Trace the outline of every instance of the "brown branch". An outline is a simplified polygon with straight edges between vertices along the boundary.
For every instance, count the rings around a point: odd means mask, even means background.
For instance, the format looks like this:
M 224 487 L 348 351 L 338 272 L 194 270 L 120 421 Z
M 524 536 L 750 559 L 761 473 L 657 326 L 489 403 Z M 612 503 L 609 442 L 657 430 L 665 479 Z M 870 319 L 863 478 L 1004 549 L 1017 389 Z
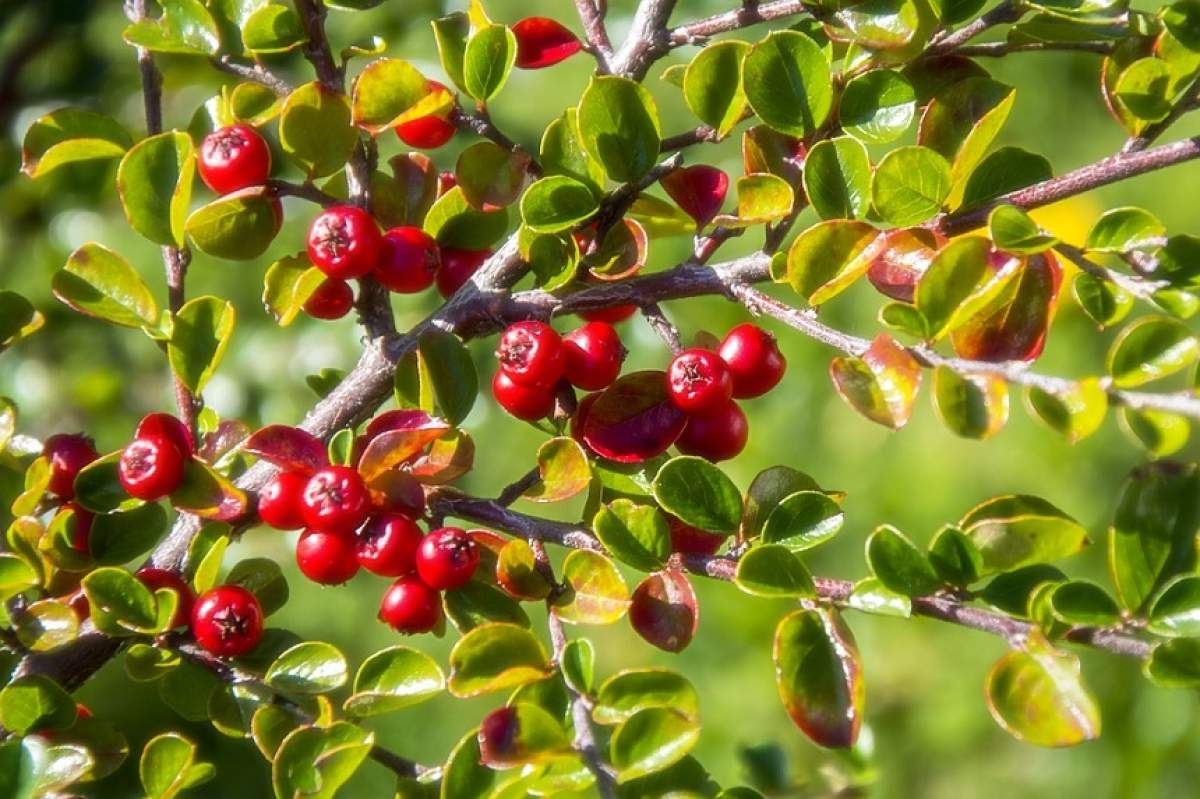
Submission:
M 336 65 L 325 31 L 324 21 L 327 13 L 323 0 L 295 0 L 295 6 L 307 39 L 301 48 L 305 57 L 312 65 L 318 78 L 327 88 L 340 93 L 344 93 L 343 70 Z
M 1004 0 L 998 6 L 953 32 L 947 32 L 936 39 L 924 52 L 924 56 L 942 55 L 955 51 L 967 42 L 993 27 L 1017 21 L 1024 13 L 1013 0 Z
M 720 141 L 720 137 L 716 129 L 707 125 L 700 125 L 690 130 L 670 136 L 662 140 L 660 149 L 663 153 L 675 151 L 701 143 L 710 143 Z
M 586 47 L 596 60 L 600 74 L 606 74 L 611 72 L 611 60 L 613 56 L 613 49 L 604 20 L 604 13 L 600 4 L 604 0 L 575 0 L 578 13 L 585 32 Z
M 964 45 L 954 49 L 953 54 L 968 57 L 1002 57 L 1013 53 L 1030 52 L 1084 52 L 1107 55 L 1112 53 L 1115 46 L 1113 42 L 1107 41 L 1024 42 L 1018 43 L 1004 41 Z
M 678 354 L 683 348 L 678 328 L 667 318 L 660 305 L 652 302 L 641 306 L 641 313 L 649 325 L 659 337 L 665 343 L 672 354 Z
M 452 116 L 451 121 L 461 130 L 474 133 L 488 139 L 509 152 L 522 157 L 527 160 L 527 170 L 534 178 L 542 176 L 542 167 L 535 157 L 519 144 L 515 142 L 506 135 L 495 125 L 486 109 L 482 108 L 473 113 L 464 109 L 456 107 Z
M 210 57 L 210 63 L 214 68 L 266 87 L 280 97 L 286 97 L 294 90 L 287 82 L 260 63 L 245 63 L 226 55 Z
M 310 183 L 299 184 L 273 178 L 266 183 L 267 189 L 276 197 L 282 197 L 289 196 L 304 199 L 319 205 L 326 207 L 339 204 L 343 201 L 327 193 Z
M 623 44 L 612 60 L 612 73 L 640 81 L 653 63 L 670 49 L 667 23 L 677 0 L 640 0 L 632 22 L 631 28 Z
M 806 0 L 774 0 L 770 2 L 758 2 L 748 0 L 738 8 L 678 26 L 668 32 L 668 41 L 672 47 L 694 44 L 702 44 L 711 36 L 765 22 L 802 13 L 808 10 Z

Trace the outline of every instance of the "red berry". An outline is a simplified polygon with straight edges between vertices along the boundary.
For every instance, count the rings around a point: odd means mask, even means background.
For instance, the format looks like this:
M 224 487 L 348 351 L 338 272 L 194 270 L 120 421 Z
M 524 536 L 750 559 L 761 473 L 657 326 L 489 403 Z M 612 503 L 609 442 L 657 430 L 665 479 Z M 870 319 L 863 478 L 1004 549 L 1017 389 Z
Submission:
M 170 494 L 178 488 L 184 478 L 185 457 L 174 443 L 163 437 L 137 438 L 126 447 L 119 460 L 118 475 L 123 488 L 130 496 L 147 501 L 156 501 Z
M 627 305 L 616 305 L 604 308 L 582 311 L 578 315 L 588 321 L 599 321 L 614 324 L 628 319 L 637 312 L 639 306 L 631 304 Z
M 301 515 L 307 527 L 325 532 L 350 534 L 364 522 L 369 510 L 369 496 L 368 491 L 359 473 L 350 467 L 333 465 L 323 467 L 314 472 L 308 480 L 302 495 L 301 506 Z
M 626 352 L 619 335 L 611 325 L 605 322 L 589 322 L 563 337 L 564 355 L 564 373 L 569 382 L 584 390 L 599 390 L 607 387 L 618 377 Z
M 133 436 L 136 439 L 162 437 L 173 443 L 184 455 L 189 455 L 195 452 L 196 448 L 192 433 L 184 423 L 176 417 L 167 413 L 152 413 L 145 416 L 138 425 Z
M 355 206 L 335 206 L 326 209 L 315 218 L 310 226 L 307 238 L 307 249 L 310 260 L 329 277 L 345 280 L 363 277 L 372 271 L 379 259 L 382 237 L 374 220 L 366 211 Z
M 553 411 L 555 399 L 554 389 L 540 386 L 530 386 L 514 382 L 503 370 L 497 370 L 493 379 L 492 386 L 493 395 L 499 405 L 513 417 L 526 421 L 533 421 L 544 418 Z
M 412 572 L 415 568 L 415 556 L 423 538 L 422 532 L 414 521 L 401 514 L 387 514 L 373 517 L 359 531 L 357 537 L 357 558 L 360 565 L 376 575 L 387 577 L 399 577 Z
M 408 146 L 420 149 L 435 149 L 444 145 L 453 137 L 456 129 L 454 124 L 450 121 L 448 112 L 441 114 L 431 114 L 402 123 L 395 128 L 397 136 Z M 446 89 L 445 85 L 437 81 L 429 80 L 428 86 L 430 93 Z
M 443 298 L 448 298 L 464 285 L 493 254 L 493 250 L 468 250 L 453 248 L 442 248 L 441 253 L 441 263 L 436 276 L 437 289 Z
M 409 634 L 415 634 L 428 632 L 436 628 L 442 620 L 442 609 L 438 592 L 427 586 L 414 574 L 400 578 L 389 587 L 382 598 L 378 618 L 398 632 Z
M 733 393 L 733 382 L 729 368 L 717 354 L 701 348 L 694 348 L 683 351 L 674 357 L 668 367 L 666 374 L 668 393 L 672 401 L 680 410 L 690 414 L 705 414 L 719 410 L 729 402 Z
M 546 323 L 538 321 L 523 321 L 509 325 L 500 336 L 495 353 L 500 363 L 501 370 L 514 381 L 524 385 L 551 387 L 562 377 L 564 368 L 563 342 L 558 333 Z
M 72 512 L 74 522 L 71 539 L 71 547 L 77 551 L 86 554 L 90 554 L 90 533 L 94 518 L 94 514 L 74 502 L 67 502 L 60 509 L 60 513 L 68 510 Z
M 309 530 L 302 534 L 296 545 L 296 562 L 301 572 L 312 581 L 326 585 L 340 585 L 351 579 L 359 571 L 359 564 L 356 556 L 354 538 L 352 534 L 322 532 L 318 530 Z
M 458 185 L 456 176 L 452 171 L 444 170 L 439 173 L 438 177 L 437 196 L 440 197 L 451 189 Z
M 301 473 L 280 471 L 258 493 L 258 515 L 264 523 L 278 530 L 292 530 L 302 528 L 305 524 L 301 508 L 303 494 L 309 478 Z
M 720 548 L 727 536 L 706 531 L 687 524 L 676 517 L 669 516 L 668 521 L 672 551 L 690 555 L 709 556 L 714 555 Z
M 581 43 L 574 33 L 553 19 L 542 17 L 528 17 L 517 22 L 511 29 L 517 41 L 518 51 L 514 65 L 523 69 L 538 69 L 554 65 L 580 51 Z
M 90 605 L 85 592 L 80 588 L 67 597 L 65 601 L 70 606 L 81 623 L 90 617 Z
M 756 325 L 745 323 L 731 329 L 720 345 L 719 354 L 728 366 L 733 380 L 735 398 L 751 398 L 764 395 L 779 383 L 786 369 L 786 360 L 780 351 L 775 337 Z
M 235 657 L 251 651 L 258 643 L 262 636 L 263 613 L 257 598 L 248 590 L 239 586 L 227 585 L 214 588 L 201 595 L 194 604 L 191 617 L 191 627 L 197 642 L 210 653 L 222 657 Z
M 70 499 L 74 497 L 74 482 L 79 471 L 99 457 L 91 439 L 83 434 L 54 434 L 45 440 L 42 454 L 47 459 L 50 470 L 48 489 L 61 498 Z
M 158 589 L 165 588 L 174 590 L 178 596 L 177 608 L 169 627 L 175 628 L 187 625 L 191 617 L 195 600 L 195 596 L 189 585 L 176 573 L 170 570 L 153 567 L 144 567 L 136 572 L 137 579 L 153 592 Z
M 419 227 L 402 226 L 391 229 L 384 235 L 379 260 L 373 273 L 376 280 L 391 291 L 398 293 L 416 293 L 424 290 L 433 284 L 440 262 L 440 255 L 436 241 Z
M 438 590 L 450 590 L 462 587 L 472 578 L 479 563 L 480 557 L 477 545 L 464 529 L 453 527 L 444 527 L 430 532 L 421 542 L 416 554 L 416 570 L 422 581 L 431 588 Z
M 346 281 L 327 277 L 305 302 L 302 307 L 304 312 L 314 318 L 324 320 L 335 320 L 343 317 L 353 308 L 354 298 L 353 290 Z
M 201 145 L 197 166 L 200 176 L 210 189 L 219 194 L 227 194 L 247 187 L 263 185 L 267 180 L 271 169 L 271 154 L 266 142 L 253 127 L 243 124 L 236 124 L 216 130 L 205 137 Z
M 682 433 L 675 443 L 678 449 L 685 454 L 701 456 L 711 461 L 729 460 L 739 454 L 745 446 L 748 438 L 748 423 L 745 415 L 736 403 L 731 401 L 713 414 L 695 415 L 690 417 Z

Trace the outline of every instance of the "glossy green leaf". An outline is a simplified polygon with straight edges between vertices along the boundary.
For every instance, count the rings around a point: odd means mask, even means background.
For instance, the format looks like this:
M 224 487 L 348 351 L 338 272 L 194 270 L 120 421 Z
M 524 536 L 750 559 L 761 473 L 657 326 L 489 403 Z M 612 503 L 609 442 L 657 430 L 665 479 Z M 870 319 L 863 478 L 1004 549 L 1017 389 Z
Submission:
M 742 176 L 736 181 L 737 203 L 736 214 L 719 214 L 714 217 L 713 223 L 731 228 L 742 228 L 775 221 L 787 216 L 792 210 L 794 202 L 794 192 L 790 185 L 783 179 L 775 175 L 762 173 L 755 173 Z
M 1187 326 L 1177 320 L 1160 316 L 1142 317 L 1124 328 L 1110 347 L 1107 358 L 1107 369 L 1117 387 L 1134 388 L 1170 375 L 1183 369 L 1200 359 L 1200 342 Z
M 527 702 L 516 702 L 494 710 L 482 720 L 479 735 L 481 761 L 493 769 L 506 769 L 540 765 L 571 751 L 571 742 L 561 722 L 538 705 Z
M 1046 157 L 1015 147 L 1001 147 L 986 157 L 974 169 L 967 180 L 963 194 L 963 207 L 973 207 L 1020 189 L 1048 179 L 1054 174 Z
M 159 322 L 159 309 L 150 288 L 136 271 L 121 255 L 96 243 L 88 243 L 75 250 L 68 258 L 64 267 L 53 276 L 51 285 L 56 297 L 76 311 L 126 327 L 156 326 Z
M 87 161 L 112 159 L 122 157 L 132 144 L 130 134 L 120 123 L 108 116 L 77 108 L 61 108 L 38 118 L 25 133 L 22 145 L 22 170 L 31 178 L 40 178 L 63 166 Z
M 423 111 L 427 97 L 431 113 L 442 105 L 447 105 L 450 98 L 446 92 L 431 98 L 426 78 L 412 65 L 402 59 L 381 58 L 368 65 L 355 80 L 351 95 L 350 108 L 351 124 L 376 135 L 416 114 L 415 109 L 420 103 Z
M 1020 740 L 1040 746 L 1054 747 L 1071 746 L 1096 738 L 1100 732 L 1099 708 L 1081 682 L 1078 658 L 1071 654 L 1055 651 L 1043 642 L 1025 651 L 1013 651 L 1001 659 L 988 675 L 986 689 L 988 707 L 997 723 L 1007 732 Z
M 1011 205 L 999 205 L 990 213 L 988 222 L 990 235 L 997 248 L 1007 252 L 1022 255 L 1040 253 L 1058 244 L 1058 238 L 1042 231 L 1024 210 Z
M 841 528 L 844 522 L 844 515 L 840 507 L 831 497 L 819 491 L 809 490 L 800 490 L 784 498 L 770 511 L 762 528 L 763 542 L 780 544 L 795 552 L 803 551 L 818 546 L 833 537 Z
M 881 525 L 869 536 L 866 543 L 866 559 L 873 573 L 886 588 L 909 597 L 931 594 L 941 586 L 941 580 L 926 555 L 901 532 L 890 525 Z
M 637 712 L 618 727 L 611 738 L 609 755 L 610 761 L 617 772 L 618 783 L 623 783 L 667 768 L 680 760 L 695 746 L 700 736 L 700 722 L 672 708 L 652 707 Z
M 311 179 L 333 174 L 345 166 L 359 135 L 351 125 L 351 107 L 345 96 L 331 91 L 319 82 L 315 81 L 297 87 L 285 100 L 279 122 L 279 141 L 284 154 Z
M 950 243 L 938 253 L 918 281 L 915 292 L 915 304 L 927 321 L 932 337 L 939 337 L 950 325 L 956 314 L 966 301 L 978 292 L 992 274 L 990 267 L 991 246 L 987 240 L 981 237 L 967 237 Z
M 1146 249 L 1152 247 L 1166 236 L 1165 226 L 1151 213 L 1143 209 L 1135 207 L 1121 207 L 1108 210 L 1095 222 L 1088 234 L 1086 246 L 1089 250 L 1120 253 L 1138 249 Z
M 1113 93 L 1114 101 L 1140 122 L 1157 122 L 1166 118 L 1172 109 L 1170 90 L 1172 79 L 1170 68 L 1164 60 L 1154 57 L 1147 57 L 1135 61 L 1122 70 L 1116 82 Z
M 162 15 L 159 19 L 145 18 L 133 23 L 124 30 L 123 37 L 126 42 L 156 52 L 196 55 L 215 55 L 220 45 L 220 37 L 216 22 L 200 0 L 161 0 Z
M 431 21 L 441 63 L 444 71 L 456 86 L 465 91 L 463 65 L 467 39 L 470 31 L 470 23 L 467 14 L 460 12 L 454 12 Z
M 374 742 L 374 734 L 347 722 L 335 722 L 327 727 L 306 726 L 297 728 L 282 741 L 273 759 L 272 780 L 276 797 L 280 799 L 332 799 L 340 787 L 348 781 L 370 753 Z
M 542 645 L 530 631 L 514 624 L 494 623 L 479 626 L 467 633 L 454 647 L 450 654 L 451 673 L 448 682 L 449 691 L 457 697 L 469 697 L 513 687 L 544 678 L 550 673 L 551 668 Z
M 945 158 L 951 165 L 950 178 L 953 186 L 964 187 L 970 175 L 982 161 L 988 148 L 998 135 L 1014 104 L 1016 92 L 1013 88 L 987 78 L 970 78 L 954 84 L 937 95 L 922 116 L 918 133 L 918 143 L 930 148 Z
M 593 718 L 598 724 L 611 725 L 621 724 L 645 709 L 658 707 L 671 708 L 689 718 L 699 719 L 699 696 L 691 682 L 679 673 L 664 669 L 633 669 L 617 673 L 604 682 L 598 691 L 592 713 Z
M 951 194 L 952 180 L 949 162 L 934 150 L 921 146 L 905 146 L 891 151 L 878 164 L 872 180 L 871 193 L 875 210 L 888 223 L 898 227 L 912 226 L 926 221 L 938 213 Z
M 561 581 L 565 589 L 554 602 L 555 611 L 566 622 L 580 624 L 613 624 L 624 615 L 630 604 L 630 594 L 627 585 L 612 561 L 600 553 L 587 550 L 574 550 L 567 555 L 562 566 Z
M 517 50 L 516 38 L 510 29 L 501 25 L 488 25 L 477 30 L 469 37 L 463 56 L 463 88 L 479 102 L 485 103 L 494 98 L 504 86 L 516 60 Z
M 874 244 L 879 238 L 879 232 L 865 221 L 829 220 L 808 228 L 795 239 L 787 254 L 787 282 L 812 305 L 818 305 L 829 300 L 851 285 L 869 269 L 875 254 Z
M 168 353 L 173 371 L 189 389 L 199 394 L 215 372 L 229 344 L 235 321 L 235 310 L 231 303 L 209 296 L 195 298 L 185 304 L 176 315 L 168 346 Z
M 20 644 L 33 652 L 44 652 L 54 650 L 76 639 L 79 629 L 79 619 L 72 607 L 65 602 L 53 599 L 44 599 L 32 603 L 22 610 L 12 614 L 13 629 Z
M 521 198 L 520 209 L 522 220 L 532 231 L 540 233 L 553 233 L 569 229 L 581 223 L 593 215 L 599 207 L 597 199 L 589 187 L 571 177 L 557 175 L 540 179 L 532 184 Z
M 777 686 L 785 708 L 792 719 L 803 732 L 818 745 L 834 748 L 847 748 L 854 745 L 861 725 L 865 693 L 857 648 L 851 632 L 835 609 L 796 610 L 782 619 L 776 630 L 773 651 Z
M 196 157 L 192 140 L 187 134 L 177 131 L 168 131 L 140 141 L 122 157 L 117 174 L 117 187 L 127 219 L 135 231 L 157 244 L 181 247 L 184 242 L 185 221 L 189 209 Z
M 1186 445 L 1190 434 L 1190 424 L 1187 418 L 1176 414 L 1149 409 L 1145 410 L 1135 410 L 1122 406 L 1119 417 L 1121 427 L 1132 439 L 1156 457 L 1164 457 L 1176 453 Z
M 496 772 L 483 764 L 478 737 L 478 728 L 467 733 L 451 752 L 443 768 L 443 773 L 438 795 L 440 799 L 472 799 L 488 795 L 496 780 Z
M 809 201 L 822 219 L 864 218 L 869 210 L 871 201 L 871 166 L 866 147 L 855 138 L 844 136 L 818 142 L 809 151 L 804 164 L 804 187 Z
M 183 791 L 204 783 L 216 776 L 216 769 L 212 764 L 195 761 L 196 745 L 178 733 L 164 733 L 156 736 L 146 743 L 139 762 L 139 774 L 143 789 L 149 799 L 172 799 Z
M 1152 683 L 1161 687 L 1176 688 L 1194 688 L 1200 684 L 1200 670 L 1197 666 L 1200 661 L 1200 641 L 1192 638 L 1176 638 L 1155 646 L 1149 659 L 1143 662 L 1143 672 Z
M 1056 585 L 1048 595 L 1049 605 L 1055 617 L 1065 624 L 1085 626 L 1105 626 L 1117 623 L 1121 620 L 1120 608 L 1112 597 L 1098 584 L 1082 580 L 1073 580 Z
M 0 692 L 0 723 L 9 731 L 17 735 L 23 735 L 31 731 L 60 730 L 67 728 L 75 721 L 77 713 L 75 702 L 57 683 L 42 675 L 27 675 L 17 677 L 6 684 Z
M 348 667 L 345 657 L 332 645 L 317 641 L 307 641 L 291 648 L 279 655 L 267 670 L 264 678 L 267 685 L 285 693 L 302 694 L 319 694 L 334 690 L 346 682 L 348 675 Z
M 521 605 L 501 589 L 480 581 L 473 581 L 460 588 L 444 594 L 444 607 L 448 618 L 460 632 L 467 632 L 483 625 L 494 623 L 506 623 L 525 628 L 531 628 L 531 621 Z
M 657 107 L 648 90 L 632 80 L 613 76 L 599 76 L 592 79 L 582 96 L 578 107 L 577 122 L 583 149 L 592 158 L 602 165 L 609 178 L 618 182 L 632 182 L 641 177 L 654 166 L 661 142 L 661 130 Z
M 856 76 L 847 83 L 840 101 L 839 117 L 845 131 L 867 144 L 887 144 L 899 138 L 911 125 L 916 113 L 916 95 L 912 84 L 898 72 L 885 69 L 875 69 Z
M 363 661 L 355 677 L 353 693 L 344 703 L 346 713 L 359 717 L 367 717 L 396 711 L 425 701 L 445 691 L 446 681 L 441 669 L 431 657 L 418 650 L 402 646 L 393 646 L 375 653 Z
M 312 264 L 305 253 L 292 256 L 286 256 L 273 263 L 266 271 L 262 298 L 263 306 L 281 327 L 289 325 L 298 315 L 307 301 L 326 279 L 325 274 Z
M 991 499 L 970 510 L 957 525 L 977 545 L 982 557 L 984 574 L 1014 570 L 1030 564 L 1060 559 L 1075 554 L 1090 543 L 1085 530 L 1077 521 L 1044 499 L 1028 495 L 1007 495 Z
M 592 527 L 597 536 L 614 557 L 626 564 L 642 571 L 653 571 L 662 567 L 671 551 L 669 528 L 666 520 L 661 512 L 653 506 L 636 504 L 632 500 L 621 498 L 601 507 L 593 519 Z
M 1134 296 L 1124 289 L 1111 282 L 1085 272 L 1078 272 L 1072 283 L 1072 293 L 1082 310 L 1102 329 L 1120 323 L 1134 307 Z
M 815 598 L 816 590 L 812 577 L 800 559 L 784 546 L 776 544 L 764 544 L 750 549 L 739 559 L 734 578 L 735 584 L 746 593 L 757 596 L 777 598 Z
M 981 374 L 960 374 L 945 366 L 939 366 L 934 370 L 933 391 L 934 407 L 939 417 L 949 430 L 959 436 L 980 440 L 991 438 L 1003 428 L 1008 418 L 1009 406 L 1008 386 L 1003 380 L 993 376 Z
M 1066 390 L 1053 393 L 1034 386 L 1029 388 L 1026 397 L 1027 405 L 1034 414 L 1051 428 L 1062 435 L 1071 443 L 1075 443 L 1089 436 L 1097 430 L 1103 422 L 1108 408 L 1108 397 L 1098 379 L 1089 378 L 1073 384 Z
M 904 594 L 896 592 L 886 587 L 878 578 L 869 577 L 856 582 L 846 602 L 846 606 L 864 613 L 905 618 L 911 617 L 912 603 L 909 597 Z
M 984 569 L 982 554 L 972 539 L 956 527 L 947 525 L 940 529 L 935 535 L 929 546 L 928 558 L 936 573 L 942 580 L 960 587 L 965 587 L 978 580 Z
M 516 201 L 524 187 L 531 158 L 523 153 L 515 153 L 490 141 L 476 142 L 467 148 L 459 155 L 454 172 L 458 184 L 463 190 L 465 198 L 474 207 L 484 209 L 506 206 Z
M 751 47 L 743 41 L 727 40 L 714 43 L 703 48 L 693 59 L 684 73 L 682 86 L 684 98 L 689 108 L 700 120 L 714 129 L 720 137 L 727 135 L 742 117 L 747 105 L 746 96 L 742 86 L 742 61 Z
M 282 221 L 282 212 L 278 202 L 265 187 L 254 187 L 226 195 L 198 209 L 188 217 L 185 230 L 193 245 L 202 252 L 220 258 L 232 260 L 251 260 L 259 257 L 266 251 L 279 231 Z
M 460 187 L 455 187 L 440 196 L 429 210 L 423 224 L 424 230 L 436 239 L 440 245 L 470 250 L 481 250 L 491 248 L 504 237 L 508 229 L 508 215 L 505 209 L 484 212 L 471 208 Z
M 716 466 L 701 458 L 690 456 L 680 456 L 670 460 L 659 469 L 653 484 L 654 497 L 662 508 L 687 524 L 709 532 L 730 533 L 737 531 L 740 522 L 742 506 L 740 492 L 730 479 Z
M 580 132 L 576 109 L 570 107 L 559 117 L 549 123 L 544 132 L 540 143 L 539 158 L 546 175 L 565 175 L 583 183 L 595 191 L 600 191 L 605 179 L 605 168 L 585 150 Z
M 254 53 L 279 53 L 286 52 L 304 43 L 305 33 L 299 17 L 293 9 L 282 5 L 269 4 L 261 7 L 251 14 L 242 26 L 242 38 L 245 48 Z
M 790 31 L 774 31 L 752 47 L 743 62 L 743 84 L 749 104 L 759 118 L 774 130 L 798 137 L 807 136 L 824 124 L 832 110 L 833 92 L 829 63 L 819 46 L 810 38 L 802 33 Z

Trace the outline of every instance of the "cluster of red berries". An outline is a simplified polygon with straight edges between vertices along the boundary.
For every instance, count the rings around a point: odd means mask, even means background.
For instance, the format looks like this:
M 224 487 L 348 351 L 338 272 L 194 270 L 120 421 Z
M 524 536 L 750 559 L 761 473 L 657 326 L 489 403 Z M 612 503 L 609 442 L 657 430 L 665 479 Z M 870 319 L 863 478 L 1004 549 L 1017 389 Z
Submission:
M 509 325 L 501 335 L 495 353 L 500 365 L 492 381 L 493 396 L 502 407 L 516 418 L 531 421 L 546 417 L 553 411 L 556 394 L 563 382 L 586 391 L 599 391 L 613 383 L 619 375 L 626 352 L 619 335 L 609 322 L 591 320 L 563 337 L 545 322 L 523 321 Z
M 674 405 L 688 415 L 688 420 L 675 445 L 681 452 L 717 461 L 733 458 L 745 448 L 749 433 L 747 418 L 735 400 L 762 396 L 777 385 L 785 373 L 786 361 L 772 335 L 756 325 L 745 323 L 730 330 L 716 351 L 697 347 L 684 350 L 673 357 L 666 371 L 667 393 Z
M 348 466 L 330 465 L 308 472 L 295 470 L 278 472 L 258 495 L 258 513 L 263 522 L 279 530 L 304 529 L 296 546 L 296 561 L 301 572 L 311 580 L 326 585 L 342 584 L 356 575 L 361 568 L 379 576 L 396 579 L 383 596 L 378 617 L 401 633 L 424 633 L 439 627 L 443 616 L 439 592 L 460 588 L 472 579 L 479 562 L 478 548 L 470 534 L 456 527 L 443 527 L 424 534 L 412 516 L 420 514 L 422 507 L 378 508 L 358 471 Z

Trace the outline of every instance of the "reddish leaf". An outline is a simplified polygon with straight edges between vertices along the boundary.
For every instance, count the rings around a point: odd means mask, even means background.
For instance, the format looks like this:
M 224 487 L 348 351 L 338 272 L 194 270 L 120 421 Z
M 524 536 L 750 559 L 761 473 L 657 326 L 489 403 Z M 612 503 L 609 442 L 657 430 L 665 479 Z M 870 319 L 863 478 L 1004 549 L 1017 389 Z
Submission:
M 584 441 L 595 452 L 608 459 L 623 463 L 641 462 L 665 452 L 681 434 L 688 418 L 667 397 L 665 372 L 652 370 L 631 373 L 620 378 L 600 395 L 590 407 L 583 428 Z
M 246 440 L 250 435 L 250 430 L 244 423 L 238 420 L 223 420 L 218 425 L 217 429 L 204 435 L 197 456 L 210 463 L 214 462 Z
M 778 690 L 789 716 L 808 737 L 821 746 L 847 748 L 855 744 L 861 724 L 865 692 L 857 647 L 852 634 L 835 609 L 807 609 L 793 612 L 782 620 L 777 628 L 773 652 Z
M 598 280 L 607 281 L 621 280 L 637 273 L 645 263 L 647 255 L 647 236 L 641 224 L 631 219 L 623 219 L 620 224 L 615 225 L 610 229 L 597 249 L 586 257 L 585 262 L 589 269 L 589 273 Z
M 830 375 L 839 394 L 857 411 L 871 420 L 894 429 L 899 429 L 907 423 L 921 382 L 922 369 L 909 351 L 897 344 L 891 336 L 885 333 L 876 337 L 861 357 L 837 357 L 830 363 Z
M 369 422 L 364 432 L 366 438 L 368 442 L 383 433 L 391 431 L 414 430 L 423 428 L 431 422 L 441 422 L 424 410 L 410 409 L 402 409 L 389 411 L 378 415 Z
M 696 221 L 698 227 L 705 227 L 721 209 L 729 186 L 729 178 L 725 172 L 712 166 L 699 164 L 674 171 L 661 178 L 660 182 L 666 192 L 679 207 Z
M 669 652 L 680 652 L 688 646 L 698 628 L 699 610 L 695 593 L 686 575 L 680 571 L 668 570 L 649 574 L 638 586 L 633 595 L 629 615 L 632 626 L 646 641 L 659 648 Z
M 469 471 L 473 467 L 475 448 L 473 440 L 464 430 L 451 430 L 434 441 L 428 452 L 416 459 L 408 470 L 409 474 L 426 484 L 439 485 L 451 482 Z
M 496 578 L 500 554 L 510 539 L 508 539 L 488 530 L 474 529 L 466 531 L 476 545 L 480 556 L 480 560 L 473 579 L 483 581 L 495 585 L 499 584 Z
M 951 333 L 951 339 L 956 353 L 964 358 L 993 362 L 1016 360 L 1032 361 L 1041 354 L 1061 283 L 1063 271 L 1050 251 L 1028 257 L 1018 268 L 1016 273 L 988 303 Z
M 328 464 L 327 450 L 320 440 L 303 429 L 282 425 L 270 425 L 259 430 L 250 436 L 243 445 L 242 449 L 287 471 L 310 472 Z
M 930 262 L 936 254 L 939 244 L 933 232 L 921 228 L 890 230 L 876 241 L 884 245 L 872 262 L 867 273 L 868 278 L 878 291 L 893 299 L 909 303 L 913 302 L 916 283 L 924 273 Z
M 233 521 L 245 515 L 249 505 L 247 496 L 224 477 L 200 460 L 192 459 L 186 465 L 182 484 L 170 496 L 171 505 L 176 509 L 192 513 L 202 518 L 217 521 Z
M 537 69 L 551 66 L 560 62 L 580 51 L 581 43 L 574 33 L 553 19 L 542 17 L 529 17 L 521 20 L 512 26 L 512 31 L 516 39 L 518 48 L 515 64 L 519 69 Z
M 364 480 L 369 483 L 382 473 L 404 463 L 420 453 L 423 449 L 450 429 L 446 423 L 421 412 L 407 412 L 426 417 L 423 421 L 398 429 L 388 430 L 372 437 L 358 462 L 358 469 Z
M 379 511 L 403 513 L 412 516 L 419 516 L 425 509 L 424 489 L 419 481 L 409 473 L 396 469 L 391 469 L 381 473 L 368 483 L 372 508 Z
M 540 706 L 527 702 L 520 702 L 493 711 L 482 719 L 478 735 L 481 761 L 494 769 L 506 769 L 545 762 L 558 756 L 569 750 L 570 742 L 563 728 L 552 715 Z

